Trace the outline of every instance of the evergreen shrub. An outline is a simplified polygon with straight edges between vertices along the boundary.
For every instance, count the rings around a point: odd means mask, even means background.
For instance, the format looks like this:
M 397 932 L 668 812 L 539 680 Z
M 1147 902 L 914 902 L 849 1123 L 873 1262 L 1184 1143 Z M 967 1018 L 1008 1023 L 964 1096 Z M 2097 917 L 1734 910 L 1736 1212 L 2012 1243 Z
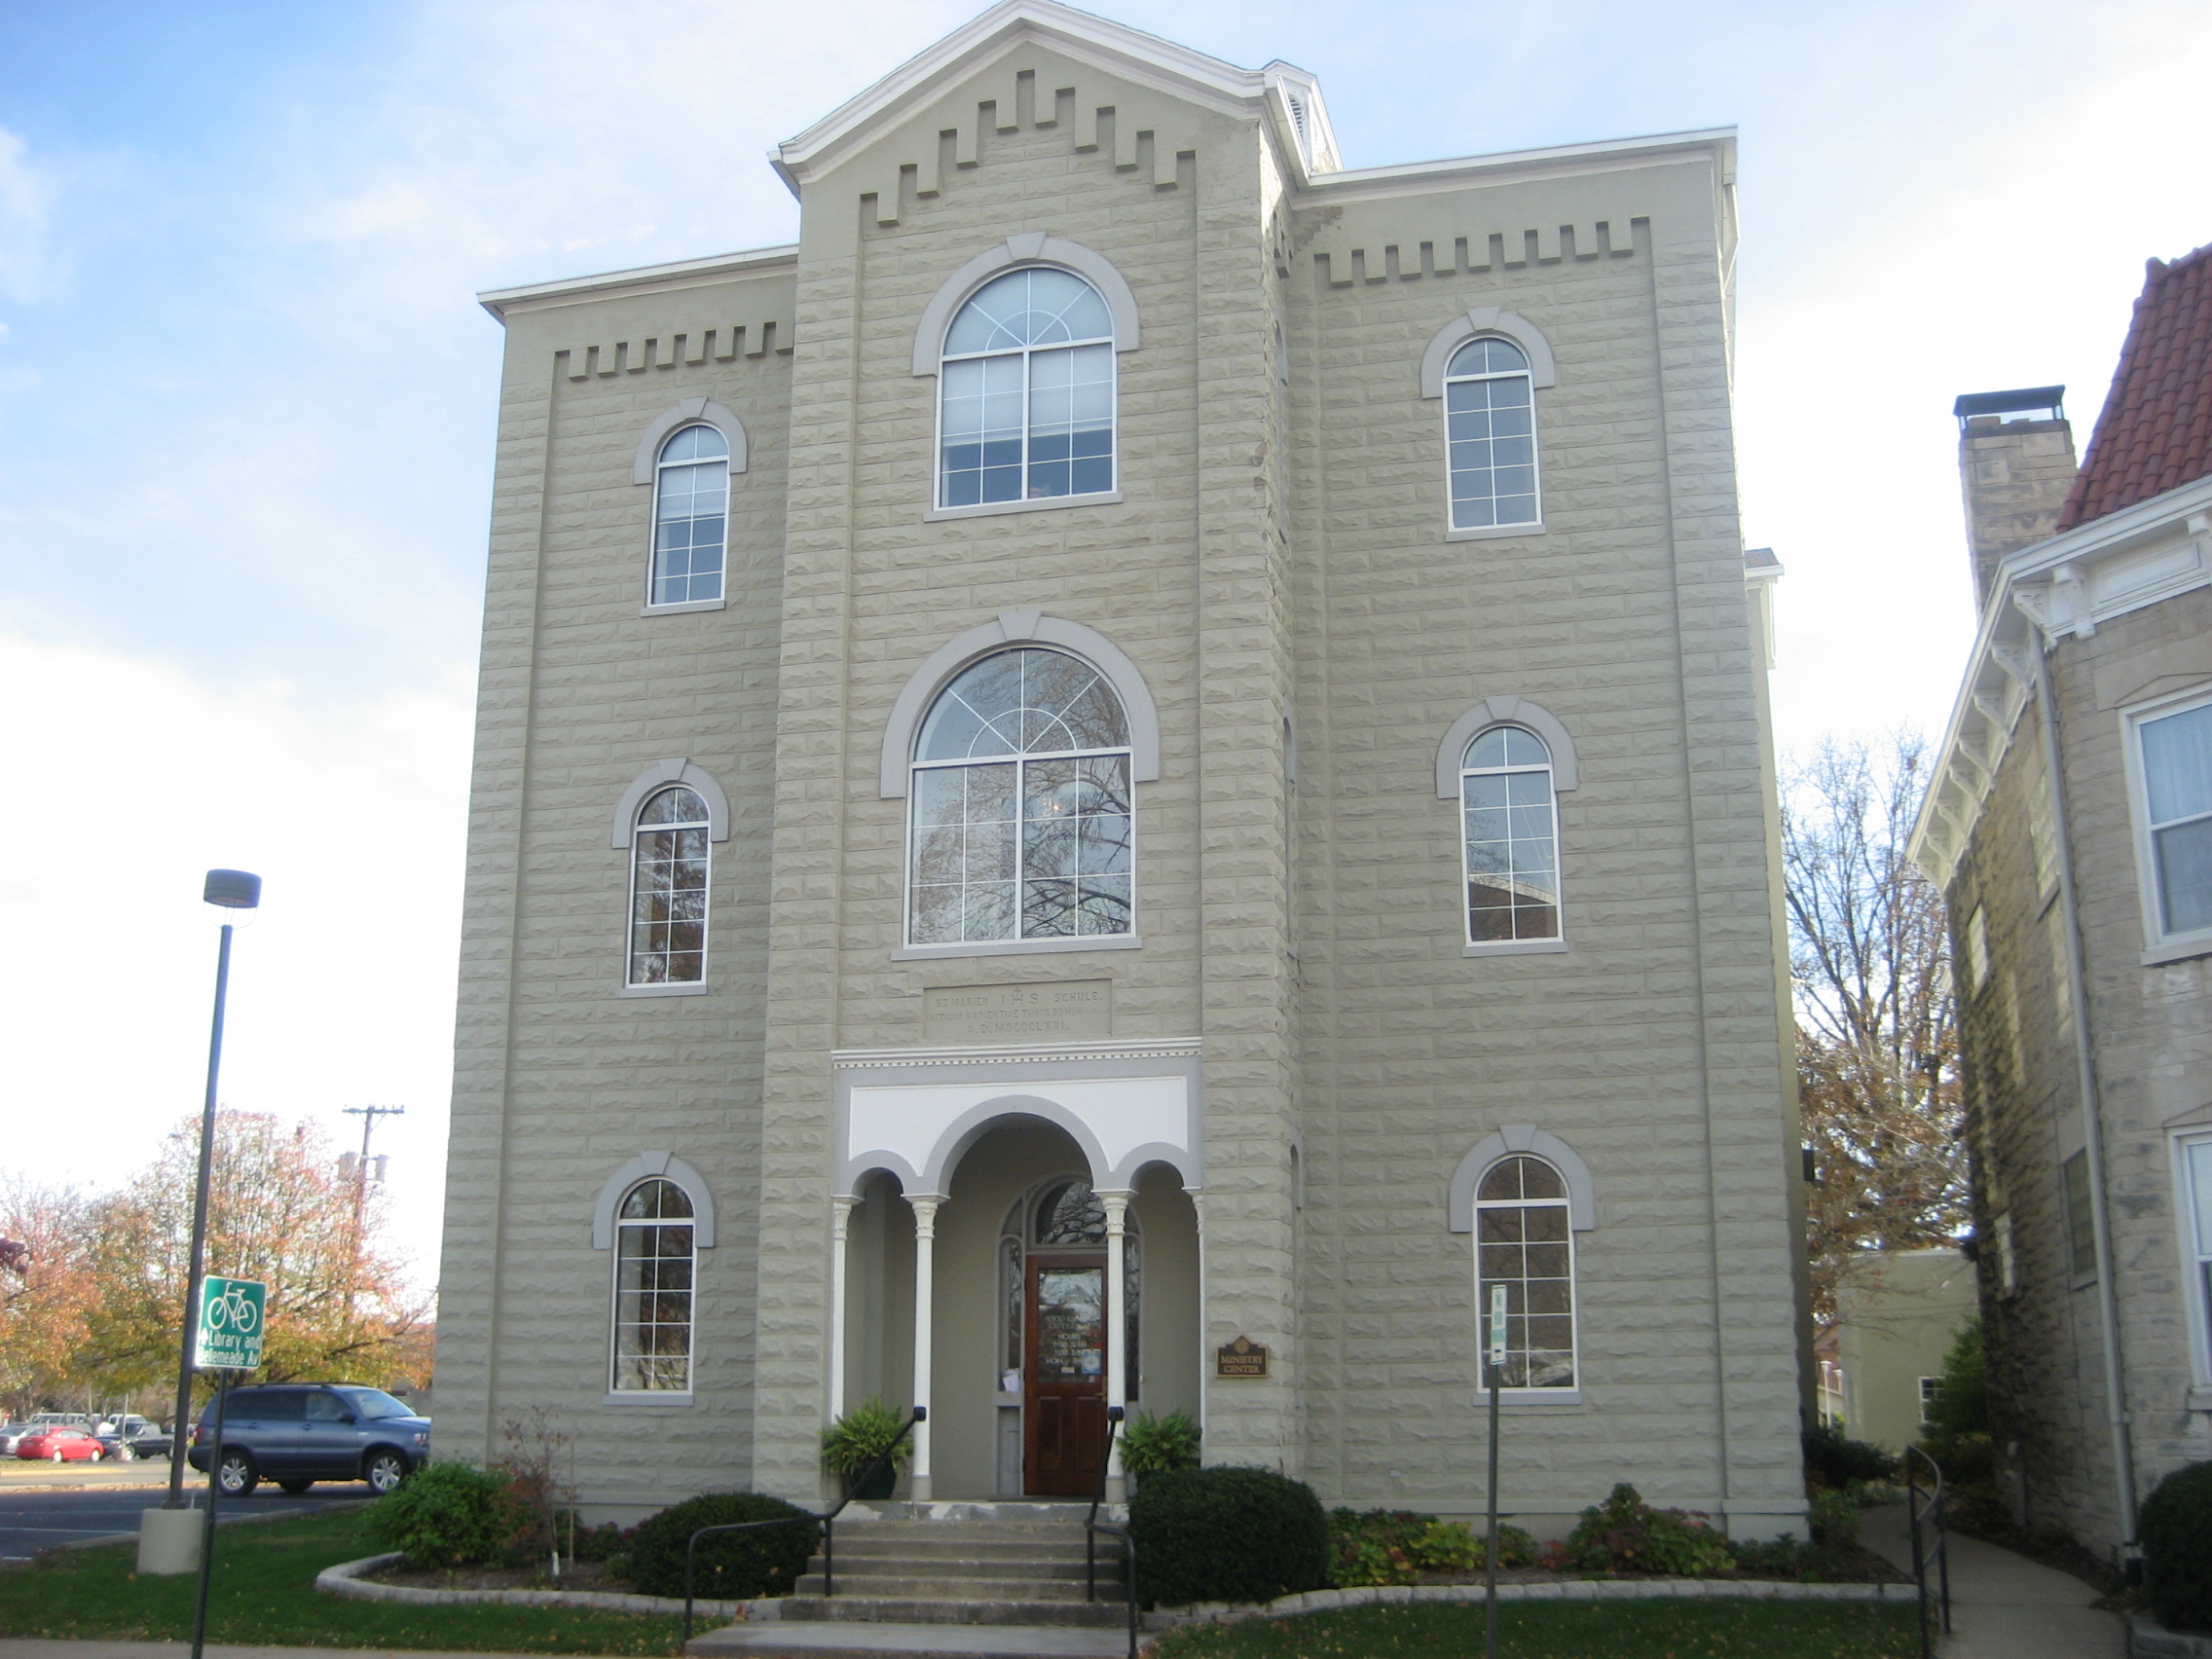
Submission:
M 369 1509 L 364 1531 L 372 1542 L 403 1553 L 411 1567 L 435 1568 L 495 1560 L 503 1554 L 508 1532 L 503 1477 L 462 1461 L 435 1461 L 413 1472 L 400 1487 L 375 1501 Z
M 1307 1485 L 1267 1469 L 1218 1466 L 1162 1471 L 1147 1477 L 1128 1505 L 1141 1594 L 1155 1604 L 1181 1605 L 1198 1602 L 1257 1603 L 1328 1585 L 1328 1524 L 1317 1497 Z
M 1838 1492 L 1856 1483 L 1881 1483 L 1896 1478 L 1899 1460 L 1879 1446 L 1847 1437 L 1841 1430 L 1825 1424 L 1804 1430 L 1802 1437 L 1803 1456 L 1809 1483 Z
M 821 1532 L 819 1521 L 783 1499 L 754 1493 L 715 1493 L 698 1495 L 658 1512 L 637 1528 L 626 1549 L 608 1565 L 645 1594 L 672 1597 L 683 1596 L 686 1550 L 692 1533 L 704 1527 L 799 1517 L 789 1524 L 702 1538 L 696 1553 L 695 1595 L 705 1599 L 743 1600 L 790 1592 L 813 1553 Z
M 2197 1462 L 2166 1476 L 2140 1506 L 2138 1529 L 2143 1554 L 2145 1588 L 2154 1612 L 2170 1630 L 2212 1633 L 2212 1462 Z

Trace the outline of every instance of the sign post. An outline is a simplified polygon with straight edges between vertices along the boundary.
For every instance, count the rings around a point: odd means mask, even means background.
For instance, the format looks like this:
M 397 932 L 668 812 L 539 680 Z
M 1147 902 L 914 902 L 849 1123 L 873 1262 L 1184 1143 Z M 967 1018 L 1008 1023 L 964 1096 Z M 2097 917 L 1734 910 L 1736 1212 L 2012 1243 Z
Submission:
M 193 1350 L 194 1368 L 216 1371 L 217 1388 L 210 1410 L 208 1491 L 202 1539 L 199 1577 L 191 1652 L 192 1659 L 203 1659 L 203 1652 L 218 1499 L 221 1492 L 225 1408 L 232 1374 L 259 1369 L 262 1359 L 266 1285 L 260 1281 L 210 1276 L 203 1280 Z M 178 1434 L 181 1441 L 185 1427 L 180 1420 Z
M 1507 1347 L 1508 1288 L 1503 1284 L 1492 1286 L 1484 1359 L 1489 1388 L 1488 1506 L 1488 1534 L 1486 1548 L 1486 1659 L 1496 1659 L 1496 1583 L 1498 1545 L 1498 1488 L 1500 1413 L 1503 1366 Z

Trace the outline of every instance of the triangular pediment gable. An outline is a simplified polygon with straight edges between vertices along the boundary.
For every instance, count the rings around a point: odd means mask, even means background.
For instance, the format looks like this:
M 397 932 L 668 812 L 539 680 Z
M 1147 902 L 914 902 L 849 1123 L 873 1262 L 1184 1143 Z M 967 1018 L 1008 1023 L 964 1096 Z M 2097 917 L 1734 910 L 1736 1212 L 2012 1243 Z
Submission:
M 796 194 L 801 186 L 1022 45 L 1035 42 L 1139 85 L 1223 114 L 1246 117 L 1272 109 L 1299 162 L 1309 174 L 1335 171 L 1341 166 L 1316 81 L 1309 73 L 1278 61 L 1257 70 L 1240 68 L 1156 36 L 1049 0 L 1004 0 L 863 92 L 772 153 L 771 163 Z

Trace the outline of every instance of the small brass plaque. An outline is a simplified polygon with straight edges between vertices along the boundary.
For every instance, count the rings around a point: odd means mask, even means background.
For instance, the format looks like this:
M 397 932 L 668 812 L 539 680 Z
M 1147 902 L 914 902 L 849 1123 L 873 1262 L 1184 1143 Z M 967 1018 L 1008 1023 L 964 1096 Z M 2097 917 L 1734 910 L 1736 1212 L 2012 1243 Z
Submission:
M 1112 1036 L 1112 980 L 1091 980 L 929 988 L 923 991 L 926 1040 L 940 1044 L 980 1044 L 1098 1038 Z
M 1231 1343 L 1217 1348 L 1217 1378 L 1265 1378 L 1269 1376 L 1270 1350 L 1266 1346 L 1254 1344 L 1241 1333 Z

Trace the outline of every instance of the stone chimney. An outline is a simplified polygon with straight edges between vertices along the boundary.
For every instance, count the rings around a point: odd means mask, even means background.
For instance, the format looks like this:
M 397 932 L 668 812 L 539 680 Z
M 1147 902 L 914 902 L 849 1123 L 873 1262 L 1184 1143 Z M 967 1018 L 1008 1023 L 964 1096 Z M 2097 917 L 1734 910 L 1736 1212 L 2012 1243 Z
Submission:
M 2070 424 L 2063 412 L 2063 386 L 1962 395 L 1953 406 L 1961 424 L 1960 465 L 1977 610 L 1985 605 L 2001 559 L 2052 535 L 2078 467 Z

